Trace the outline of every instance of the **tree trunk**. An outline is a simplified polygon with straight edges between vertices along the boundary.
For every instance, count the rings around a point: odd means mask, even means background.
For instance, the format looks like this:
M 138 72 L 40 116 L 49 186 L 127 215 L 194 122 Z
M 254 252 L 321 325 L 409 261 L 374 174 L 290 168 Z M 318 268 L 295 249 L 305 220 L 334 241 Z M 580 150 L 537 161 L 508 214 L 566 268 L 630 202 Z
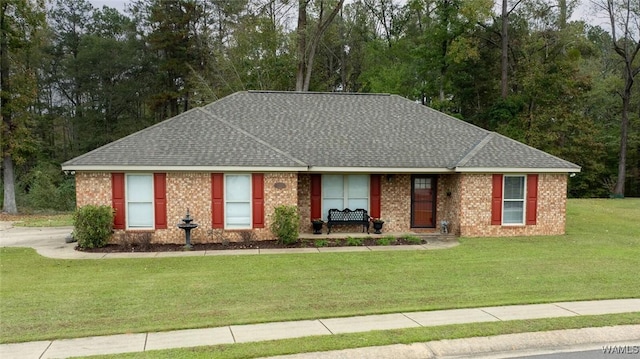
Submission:
M 625 193 L 626 171 L 626 163 L 628 138 L 629 118 L 628 116 L 629 112 L 631 97 L 631 91 L 634 81 L 633 74 L 630 68 L 630 62 L 627 67 L 625 82 L 625 89 L 622 98 L 623 104 L 621 118 L 622 116 L 621 124 L 620 145 L 617 180 L 615 186 L 613 196 L 623 198 Z
M 15 179 L 13 165 L 13 161 L 10 155 L 5 154 L 3 161 L 3 173 L 4 193 L 3 212 L 11 214 L 18 214 L 17 209 L 15 195 Z
M 608 0 L 602 6 L 607 12 L 609 17 L 611 28 L 611 39 L 614 51 L 623 59 L 625 66 L 623 76 L 625 84 L 624 90 L 621 96 L 623 104 L 622 108 L 621 119 L 620 145 L 617 180 L 613 193 L 613 197 L 624 197 L 625 192 L 626 172 L 626 164 L 628 137 L 629 121 L 628 117 L 633 85 L 635 76 L 640 72 L 640 67 L 634 64 L 635 60 L 640 49 L 640 39 L 633 38 L 629 29 L 634 27 L 637 22 L 639 14 L 637 9 L 633 7 L 629 1 L 621 4 L 616 3 L 612 0 Z M 623 35 L 619 39 L 615 33 L 619 30 L 616 26 L 616 15 L 622 14 L 621 28 Z M 619 5 L 621 9 L 616 8 Z
M 507 0 L 502 0 L 502 35 L 501 72 L 501 95 L 502 99 L 506 99 L 508 95 L 508 14 L 509 16 L 508 9 Z
M 296 83 L 296 91 L 303 91 L 306 68 L 306 47 L 307 25 L 307 14 L 306 9 L 308 2 L 307 0 L 299 0 L 297 31 L 297 60 Z
M 298 64 L 296 76 L 296 91 L 303 91 L 305 92 L 309 90 L 310 81 L 313 65 L 316 50 L 322 36 L 338 13 L 342 8 L 344 0 L 339 0 L 335 7 L 327 17 L 323 19 L 323 4 L 321 1 L 321 6 L 320 15 L 318 21 L 318 25 L 311 39 L 311 43 L 308 49 L 302 45 L 306 45 L 307 33 L 307 18 L 306 7 L 309 1 L 299 0 L 299 5 L 298 28 L 297 32 L 298 36 Z
M 561 30 L 566 28 L 567 14 L 567 4 L 566 0 L 558 0 L 559 14 L 558 22 L 558 26 Z
M 11 92 L 9 79 L 10 69 L 10 61 L 8 51 L 8 28 L 6 16 L 7 3 L 2 2 L 0 12 L 0 94 L 2 94 L 0 101 L 0 116 L 2 119 L 2 131 L 0 134 L 2 141 L 0 141 L 0 151 L 3 157 L 3 182 L 4 192 L 3 211 L 12 214 L 17 214 L 17 208 L 15 198 L 15 179 L 13 167 L 13 161 L 11 157 L 11 150 L 8 139 L 13 129 L 11 110 L 8 106 L 11 98 Z

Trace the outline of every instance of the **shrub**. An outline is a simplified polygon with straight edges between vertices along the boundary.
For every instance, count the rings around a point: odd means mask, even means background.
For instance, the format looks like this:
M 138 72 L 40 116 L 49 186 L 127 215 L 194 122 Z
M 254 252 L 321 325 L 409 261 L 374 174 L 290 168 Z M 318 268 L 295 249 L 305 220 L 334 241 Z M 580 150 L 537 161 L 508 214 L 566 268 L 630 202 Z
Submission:
M 240 231 L 240 236 L 244 244 L 247 245 L 252 244 L 250 243 L 254 241 L 254 232 L 252 231 Z
M 325 247 L 329 244 L 327 240 L 323 239 L 318 239 L 317 241 L 316 239 L 314 243 L 315 247 Z
M 58 166 L 49 163 L 41 162 L 22 176 L 17 184 L 16 192 L 16 196 L 22 206 L 35 210 L 71 211 L 75 206 L 75 182 L 73 176 L 69 175 L 63 175 Z
M 146 251 L 150 249 L 152 238 L 152 233 L 148 232 L 129 232 L 124 234 L 123 238 L 121 240 L 121 245 L 128 251 L 134 251 L 138 249 L 141 251 Z
M 272 224 L 270 229 L 282 244 L 287 245 L 292 244 L 297 242 L 299 234 L 299 214 L 296 206 L 289 206 L 284 205 L 275 207 Z
M 74 225 L 74 237 L 78 242 L 78 246 L 82 248 L 91 248 L 102 247 L 106 245 L 112 233 L 113 217 L 113 209 L 109 206 L 99 206 L 87 205 L 76 210 L 73 217 Z
M 383 246 L 390 245 L 394 240 L 395 242 L 395 237 L 391 236 L 384 236 L 386 237 L 379 238 L 376 240 L 376 244 L 379 245 Z
M 362 238 L 359 238 L 347 237 L 345 241 L 346 245 L 349 246 L 359 246 L 363 245 L 364 241 Z
M 409 243 L 414 244 L 422 244 L 422 239 L 416 236 L 407 234 L 402 237 Z

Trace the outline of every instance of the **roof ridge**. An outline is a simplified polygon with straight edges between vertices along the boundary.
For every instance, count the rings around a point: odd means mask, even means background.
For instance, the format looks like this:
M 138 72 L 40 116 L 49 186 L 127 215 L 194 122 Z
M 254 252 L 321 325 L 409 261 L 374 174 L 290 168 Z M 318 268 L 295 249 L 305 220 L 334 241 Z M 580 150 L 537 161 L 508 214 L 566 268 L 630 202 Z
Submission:
M 489 132 L 486 136 L 465 154 L 461 160 L 456 163 L 453 167 L 461 167 L 465 165 L 483 148 L 493 139 L 495 132 Z
M 293 161 L 298 163 L 303 166 L 308 166 L 308 164 L 298 159 L 286 152 L 272 145 L 250 133 L 240 128 L 234 124 L 230 122 L 225 120 L 219 116 L 211 112 L 207 109 L 203 107 L 196 108 L 215 119 L 223 123 L 241 133 L 253 139 L 253 140 L 266 146 L 272 150 L 279 153 Z
M 369 93 L 347 92 L 320 92 L 298 91 L 288 91 L 266 90 L 247 90 L 246 92 L 250 94 L 253 93 L 279 94 L 284 94 L 317 95 L 345 95 L 368 96 L 392 96 L 388 93 Z

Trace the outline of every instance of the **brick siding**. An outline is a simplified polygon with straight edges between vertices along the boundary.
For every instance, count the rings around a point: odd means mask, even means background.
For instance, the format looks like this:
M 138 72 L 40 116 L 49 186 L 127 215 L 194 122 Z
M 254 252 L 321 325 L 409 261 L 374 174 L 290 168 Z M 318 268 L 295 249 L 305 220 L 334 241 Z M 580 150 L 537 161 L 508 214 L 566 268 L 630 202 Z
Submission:
M 445 220 L 449 223 L 448 228 L 450 234 L 460 235 L 460 215 L 461 191 L 461 179 L 462 175 L 458 174 L 454 174 L 452 175 L 439 175 L 437 182 L 436 225 L 438 231 L 441 231 L 441 221 Z
M 112 197 L 111 173 L 107 172 L 76 172 L 75 178 L 76 186 L 76 203 L 77 207 L 81 207 L 89 205 L 111 205 Z
M 459 235 L 473 237 L 520 236 L 545 235 L 559 235 L 565 233 L 565 225 L 567 182 L 567 174 L 540 174 L 538 180 L 537 225 L 525 225 L 513 226 L 491 225 L 491 196 L 492 174 L 466 174 L 461 176 L 460 229 Z
M 297 173 L 264 173 L 264 183 L 265 227 L 251 230 L 224 230 L 212 228 L 211 187 L 211 174 L 198 172 L 168 172 L 166 180 L 167 214 L 168 228 L 155 230 L 116 230 L 110 243 L 119 243 L 139 233 L 151 233 L 151 243 L 184 243 L 184 231 L 176 227 L 185 215 L 188 207 L 191 216 L 198 225 L 197 229 L 193 230 L 191 240 L 193 244 L 202 243 L 219 242 L 223 240 L 236 241 L 241 241 L 245 232 L 252 232 L 251 236 L 256 239 L 272 239 L 273 236 L 269 229 L 273 212 L 275 207 L 283 204 L 296 205 L 298 193 L 297 188 L 298 184 Z M 107 172 L 76 172 L 76 199 L 78 207 L 89 205 L 111 205 L 111 174 Z
M 275 207 L 281 205 L 297 205 L 300 213 L 300 232 L 312 233 L 310 213 L 310 175 L 291 173 L 264 173 L 265 227 L 251 230 L 224 230 L 212 228 L 211 197 L 211 173 L 189 172 L 168 172 L 167 177 L 167 212 L 168 228 L 160 230 L 133 231 L 117 230 L 112 240 L 114 243 L 125 239 L 128 233 L 151 233 L 153 243 L 184 243 L 184 232 L 176 227 L 189 208 L 191 216 L 199 226 L 192 234 L 192 243 L 219 242 L 223 240 L 239 241 L 250 232 L 252 237 L 259 240 L 274 239 L 269 229 Z M 436 227 L 433 231 L 439 231 L 441 220 L 448 220 L 450 234 L 475 237 L 488 236 L 553 235 L 563 234 L 565 230 L 567 176 L 563 174 L 539 174 L 538 187 L 537 225 L 499 226 L 491 225 L 491 196 L 492 174 L 454 174 L 437 176 Z M 382 232 L 410 232 L 411 193 L 411 174 L 397 174 L 390 177 L 383 176 L 381 183 L 381 217 L 385 222 Z M 78 206 L 93 205 L 111 205 L 111 174 L 107 172 L 76 172 L 76 198 Z M 360 233 L 361 226 L 335 226 L 333 232 Z
M 382 180 L 381 203 L 381 217 L 385 222 L 383 226 L 383 232 L 406 232 L 410 230 L 411 193 L 411 175 L 405 174 L 397 174 L 390 177 L 383 176 Z
M 303 173 L 298 175 L 298 201 L 297 203 L 300 216 L 300 226 L 299 231 L 302 233 L 313 233 L 311 222 L 311 178 L 310 174 Z

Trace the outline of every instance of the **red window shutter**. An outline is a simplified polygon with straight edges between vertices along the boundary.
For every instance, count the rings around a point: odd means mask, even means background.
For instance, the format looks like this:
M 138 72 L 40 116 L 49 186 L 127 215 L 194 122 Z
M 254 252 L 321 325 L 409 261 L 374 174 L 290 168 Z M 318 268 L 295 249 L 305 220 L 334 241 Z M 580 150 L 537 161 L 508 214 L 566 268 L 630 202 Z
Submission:
M 322 217 L 321 208 L 322 197 L 321 182 L 321 174 L 311 174 L 311 219 L 320 218 Z
M 125 229 L 125 180 L 124 173 L 112 173 L 112 206 L 115 212 L 114 218 L 113 229 Z
M 154 173 L 154 201 L 155 223 L 155 229 L 165 229 L 167 228 L 166 189 L 166 173 Z
M 264 228 L 264 175 L 260 173 L 254 173 L 252 176 L 252 206 L 253 228 Z
M 502 221 L 502 205 L 503 183 L 503 174 L 494 174 L 493 177 L 492 194 L 491 225 L 501 225 Z
M 377 174 L 371 174 L 370 177 L 370 209 L 369 214 L 371 217 L 380 218 L 381 216 L 381 175 Z
M 224 228 L 224 207 L 223 196 L 224 184 L 223 186 L 224 179 L 224 175 L 221 173 L 211 173 L 212 191 L 212 228 Z
M 527 188 L 526 219 L 526 225 L 536 225 L 537 221 L 537 205 L 538 183 L 538 174 L 529 174 L 527 177 Z

